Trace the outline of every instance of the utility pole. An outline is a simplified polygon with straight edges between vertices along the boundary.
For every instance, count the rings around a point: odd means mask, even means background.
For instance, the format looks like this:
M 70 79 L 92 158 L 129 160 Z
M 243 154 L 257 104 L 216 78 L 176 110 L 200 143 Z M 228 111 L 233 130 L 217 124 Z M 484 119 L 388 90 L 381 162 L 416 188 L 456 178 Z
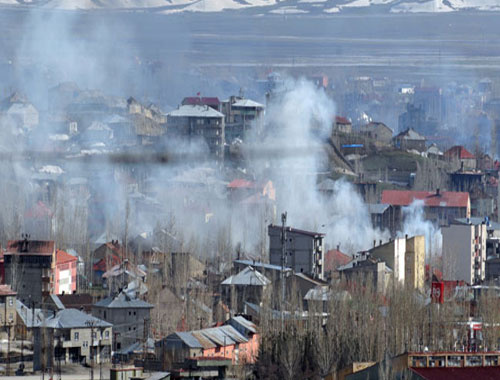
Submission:
M 94 363 L 93 348 L 94 338 L 94 334 L 95 326 L 96 324 L 94 320 L 89 320 L 85 322 L 86 326 L 90 327 L 91 331 L 91 343 L 89 348 L 90 364 L 90 380 L 94 380 L 94 373 L 93 369 Z
M 284 315 L 285 293 L 285 278 L 286 256 L 286 226 L 287 212 L 283 212 L 281 216 L 282 223 L 281 244 L 282 242 L 281 265 L 281 279 L 282 283 L 281 306 L 282 332 L 284 329 Z
M 144 369 L 147 355 L 147 341 L 149 333 L 148 328 L 148 323 L 149 319 L 148 318 L 144 318 L 143 335 L 143 367 Z

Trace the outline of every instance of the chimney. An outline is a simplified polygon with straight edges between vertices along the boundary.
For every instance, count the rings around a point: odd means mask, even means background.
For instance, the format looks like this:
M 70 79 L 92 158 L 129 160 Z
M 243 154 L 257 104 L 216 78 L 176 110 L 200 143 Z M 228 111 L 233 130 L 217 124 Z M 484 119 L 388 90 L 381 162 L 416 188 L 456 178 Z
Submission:
M 373 243 L 373 247 L 376 247 L 376 240 L 374 240 Z
M 337 244 L 337 248 L 336 246 L 337 251 L 340 251 L 340 244 Z
M 436 195 L 439 196 L 440 196 L 440 190 L 438 187 L 436 190 Z
M 380 239 L 379 241 L 379 245 L 382 245 L 382 240 Z

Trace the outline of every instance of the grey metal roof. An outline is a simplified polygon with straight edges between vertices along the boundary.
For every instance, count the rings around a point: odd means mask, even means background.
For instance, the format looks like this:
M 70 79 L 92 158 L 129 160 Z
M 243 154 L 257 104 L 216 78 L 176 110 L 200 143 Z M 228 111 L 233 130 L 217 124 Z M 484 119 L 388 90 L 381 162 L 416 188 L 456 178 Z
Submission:
M 167 116 L 174 117 L 200 117 L 219 118 L 223 118 L 224 116 L 223 114 L 208 106 L 192 105 L 183 105 L 179 107 L 179 108 L 168 113 Z
M 122 309 L 131 308 L 153 308 L 153 305 L 140 299 L 135 298 L 131 298 L 127 295 L 122 292 L 115 297 L 108 297 L 99 301 L 94 305 L 95 307 L 114 308 L 124 308 Z
M 410 128 L 400 133 L 395 137 L 398 138 L 402 138 L 406 140 L 426 140 L 426 138 L 417 132 Z
M 389 204 L 375 203 L 369 203 L 367 204 L 368 212 L 371 214 L 382 214 L 388 209 L 390 205 Z
M 59 328 L 63 329 L 70 328 L 83 328 L 88 327 L 88 323 L 93 323 L 95 327 L 112 327 L 112 324 L 102 320 L 76 309 L 63 309 L 65 310 L 58 311 L 55 315 L 48 317 L 44 320 L 38 322 L 37 327 Z
M 259 272 L 252 267 L 248 266 L 236 275 L 231 276 L 225 280 L 220 284 L 225 285 L 237 285 L 260 286 L 265 286 L 271 283 L 269 279 Z
M 241 99 L 232 104 L 233 107 L 250 108 L 264 108 L 264 105 L 255 101 L 248 99 Z
M 256 325 L 242 316 L 234 316 L 236 317 L 232 317 L 228 322 L 231 324 L 236 323 L 242 326 L 246 329 L 254 333 L 258 332 L 257 331 Z
M 190 333 L 192 332 L 177 332 L 174 334 L 183 341 L 188 347 L 193 348 L 203 348 L 199 341 Z
M 52 301 L 53 301 L 55 305 L 58 309 L 58 310 L 62 310 L 66 308 L 65 307 L 62 303 L 58 296 L 54 294 L 51 294 L 50 297 Z
M 27 328 L 31 328 L 36 325 L 44 319 L 44 315 L 41 309 L 35 309 L 33 314 L 33 309 L 26 307 L 20 300 L 16 299 L 16 307 L 17 315 L 22 319 L 23 323 Z
M 281 266 L 270 264 L 258 262 L 256 262 L 249 260 L 234 260 L 234 263 L 241 264 L 248 266 L 251 266 L 255 268 L 263 268 L 268 270 L 272 270 L 281 271 Z M 289 268 L 285 268 L 285 271 L 292 270 Z

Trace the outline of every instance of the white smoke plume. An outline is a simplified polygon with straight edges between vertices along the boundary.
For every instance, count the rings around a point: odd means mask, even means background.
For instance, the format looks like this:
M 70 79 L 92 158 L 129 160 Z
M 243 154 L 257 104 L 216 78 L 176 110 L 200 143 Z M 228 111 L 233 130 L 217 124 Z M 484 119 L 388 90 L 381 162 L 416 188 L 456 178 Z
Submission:
M 403 208 L 403 225 L 401 233 L 398 235 L 403 236 L 407 234 L 408 236 L 425 235 L 426 253 L 427 260 L 431 258 L 431 256 L 441 255 L 442 247 L 442 236 L 440 228 L 430 221 L 425 219 L 424 208 L 424 202 L 421 200 L 414 200 L 409 206 Z
M 288 211 L 288 226 L 325 232 L 327 244 L 332 247 L 340 244 L 346 252 L 352 253 L 368 248 L 374 239 L 387 239 L 389 234 L 373 229 L 369 213 L 362 199 L 351 184 L 344 180 L 335 181 L 332 195 L 321 194 L 317 189 L 318 176 L 328 174 L 329 165 L 325 149 L 325 142 L 330 133 L 335 112 L 335 105 L 322 90 L 317 89 L 313 84 L 305 80 L 287 80 L 283 94 L 278 94 L 276 100 L 271 102 L 266 117 L 268 134 L 261 146 L 267 152 L 279 152 L 266 160 L 259 159 L 252 162 L 261 177 L 266 174 L 276 183 L 277 193 L 277 204 L 279 212 Z

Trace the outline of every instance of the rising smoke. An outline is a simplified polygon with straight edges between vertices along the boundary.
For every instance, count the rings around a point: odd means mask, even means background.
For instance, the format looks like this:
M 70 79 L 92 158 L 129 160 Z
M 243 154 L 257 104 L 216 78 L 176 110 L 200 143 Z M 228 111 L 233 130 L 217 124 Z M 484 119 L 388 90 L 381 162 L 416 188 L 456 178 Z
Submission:
M 421 235 L 425 236 L 426 250 L 426 255 L 427 259 L 441 255 L 442 249 L 442 236 L 440 228 L 430 221 L 425 219 L 424 208 L 424 204 L 423 200 L 414 200 L 409 206 L 403 208 L 403 224 L 402 231 L 398 234 L 402 236 L 406 235 L 410 236 Z

